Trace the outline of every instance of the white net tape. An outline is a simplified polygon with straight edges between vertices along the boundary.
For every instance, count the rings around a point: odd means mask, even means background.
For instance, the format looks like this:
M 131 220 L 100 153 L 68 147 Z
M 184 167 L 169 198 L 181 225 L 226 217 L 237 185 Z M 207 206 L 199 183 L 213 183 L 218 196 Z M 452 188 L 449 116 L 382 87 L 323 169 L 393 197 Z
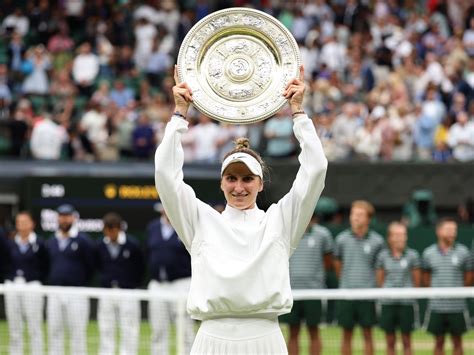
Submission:
M 451 298 L 474 298 L 474 287 L 455 287 L 451 288 L 382 288 L 376 289 L 372 288 L 368 289 L 333 289 L 311 290 L 293 290 L 293 296 L 295 300 L 323 299 L 330 300 L 341 300 L 388 299 L 428 299 Z

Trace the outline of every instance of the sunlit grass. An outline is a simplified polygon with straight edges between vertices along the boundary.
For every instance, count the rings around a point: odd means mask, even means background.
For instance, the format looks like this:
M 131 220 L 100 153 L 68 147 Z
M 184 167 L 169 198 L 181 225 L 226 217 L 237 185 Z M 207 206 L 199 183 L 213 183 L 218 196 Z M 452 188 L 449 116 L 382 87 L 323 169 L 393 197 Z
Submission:
M 331 355 L 340 353 L 340 347 L 341 331 L 338 327 L 332 326 L 322 326 L 320 330 L 323 343 L 323 354 Z M 421 329 L 413 333 L 413 342 L 415 354 L 426 355 L 432 354 L 433 342 L 432 336 Z M 89 354 L 93 355 L 98 353 L 99 341 L 99 333 L 96 321 L 90 321 L 88 328 L 88 348 Z M 140 330 L 139 355 L 150 354 L 150 327 L 148 322 L 142 322 Z M 8 354 L 8 329 L 6 321 L 0 321 L 0 354 Z M 385 354 L 385 348 L 384 333 L 377 328 L 374 328 L 374 337 L 376 348 L 376 354 Z M 474 329 L 464 335 L 465 354 L 469 354 L 474 353 Z M 360 331 L 355 330 L 353 345 L 354 349 L 354 354 L 363 354 L 363 344 Z M 308 342 L 307 333 L 303 330 L 300 336 L 301 351 L 300 355 L 308 355 Z M 170 341 L 170 354 L 175 354 L 176 352 L 174 340 Z M 288 334 L 287 327 L 282 324 L 282 330 L 286 338 Z M 449 339 L 446 343 L 446 349 L 452 349 Z M 26 354 L 29 354 L 29 348 L 26 344 Z M 170 335 L 174 339 L 174 329 Z M 25 341 L 28 338 L 25 331 Z M 69 347 L 66 343 L 67 352 Z M 46 325 L 45 328 L 45 338 L 46 336 Z

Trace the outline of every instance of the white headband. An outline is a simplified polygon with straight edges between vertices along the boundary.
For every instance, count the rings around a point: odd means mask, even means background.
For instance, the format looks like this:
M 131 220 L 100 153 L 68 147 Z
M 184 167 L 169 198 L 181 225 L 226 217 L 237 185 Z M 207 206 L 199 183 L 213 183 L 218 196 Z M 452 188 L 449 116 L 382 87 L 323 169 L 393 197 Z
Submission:
M 263 178 L 262 165 L 258 162 L 259 161 L 249 154 L 244 152 L 237 152 L 232 154 L 225 159 L 222 164 L 221 171 L 221 176 L 223 175 L 224 171 L 229 165 L 237 162 L 241 162 L 245 164 L 253 174 L 259 176 L 262 180 Z

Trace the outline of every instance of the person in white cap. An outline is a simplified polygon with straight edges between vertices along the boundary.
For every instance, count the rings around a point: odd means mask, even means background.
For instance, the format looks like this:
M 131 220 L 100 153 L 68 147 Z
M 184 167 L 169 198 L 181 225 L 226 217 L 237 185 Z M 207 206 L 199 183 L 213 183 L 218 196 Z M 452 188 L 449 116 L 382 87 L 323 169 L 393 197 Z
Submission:
M 156 152 L 155 159 L 155 183 L 164 208 L 173 226 L 191 255 L 192 263 L 192 280 L 186 309 L 192 318 L 202 321 L 190 354 L 287 354 L 286 344 L 278 323 L 278 316 L 290 312 L 293 302 L 289 277 L 289 258 L 297 246 L 309 222 L 318 199 L 323 189 L 327 167 L 327 161 L 313 124 L 302 108 L 305 88 L 303 66 L 298 77 L 291 80 L 282 94 L 288 99 L 292 114 L 294 131 L 301 148 L 299 159 L 301 165 L 291 189 L 281 200 L 270 206 L 266 212 L 256 206 L 257 194 L 263 190 L 265 165 L 259 155 L 250 149 L 248 139 L 238 139 L 236 147 L 223 159 L 220 187 L 224 194 L 227 204 L 222 214 L 197 198 L 192 188 L 183 182 L 183 151 L 180 139 L 189 127 L 185 117 L 192 98 L 192 93 L 187 83 L 179 83 L 175 73 L 176 84 L 172 89 L 177 110 L 167 125 L 163 139 Z

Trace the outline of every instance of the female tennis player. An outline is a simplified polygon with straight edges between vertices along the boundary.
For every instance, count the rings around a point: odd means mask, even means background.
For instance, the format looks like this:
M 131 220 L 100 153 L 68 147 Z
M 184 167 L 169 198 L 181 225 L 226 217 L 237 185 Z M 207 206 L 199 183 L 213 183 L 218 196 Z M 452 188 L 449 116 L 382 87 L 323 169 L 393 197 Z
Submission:
M 192 99 L 192 92 L 186 83 L 179 83 L 175 70 L 176 84 L 173 88 L 176 110 L 166 128 L 163 140 L 157 149 L 155 157 L 155 183 L 164 208 L 172 224 L 191 255 L 192 263 L 192 278 L 187 307 L 192 318 L 202 321 L 190 354 L 287 354 L 286 344 L 278 323 L 278 316 L 290 312 L 293 302 L 289 279 L 289 258 L 296 247 L 308 224 L 318 199 L 323 189 L 327 167 L 327 161 L 313 124 L 303 110 L 303 101 L 305 86 L 303 79 L 304 70 L 301 66 L 299 77 L 290 81 L 283 93 L 288 100 L 293 116 L 294 133 L 301 147 L 299 158 L 300 166 L 291 190 L 279 201 L 263 212 L 256 204 L 257 195 L 264 189 L 265 165 L 259 155 L 249 148 L 247 139 L 240 139 L 235 149 L 228 153 L 222 164 L 220 186 L 227 202 L 222 214 L 197 198 L 192 188 L 183 182 L 183 151 L 181 139 L 189 126 L 185 118 Z

